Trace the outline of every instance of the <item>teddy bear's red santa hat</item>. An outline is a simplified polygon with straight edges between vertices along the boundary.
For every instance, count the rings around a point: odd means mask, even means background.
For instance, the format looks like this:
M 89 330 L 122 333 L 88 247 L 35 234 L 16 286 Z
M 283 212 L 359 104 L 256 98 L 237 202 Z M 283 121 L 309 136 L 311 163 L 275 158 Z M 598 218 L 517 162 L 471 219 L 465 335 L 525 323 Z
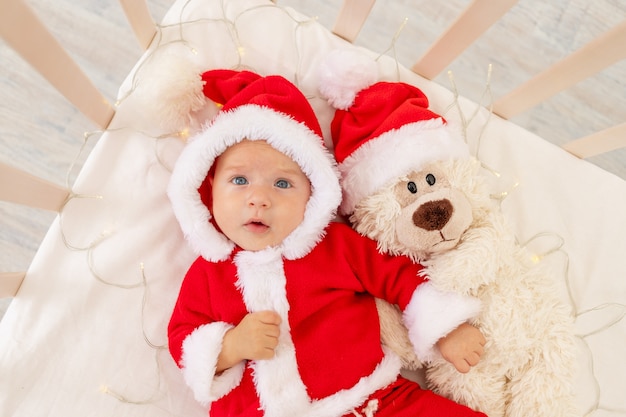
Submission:
M 335 155 L 341 174 L 341 181 L 344 194 L 341 210 L 343 214 L 350 214 L 361 199 L 373 193 L 391 181 L 421 167 L 427 162 L 468 157 L 469 151 L 461 135 L 448 125 L 442 117 L 429 109 L 429 100 L 419 88 L 402 82 L 376 82 L 376 67 L 368 58 L 350 51 L 337 50 L 331 53 L 320 67 L 320 93 L 337 109 L 331 124 L 331 131 Z

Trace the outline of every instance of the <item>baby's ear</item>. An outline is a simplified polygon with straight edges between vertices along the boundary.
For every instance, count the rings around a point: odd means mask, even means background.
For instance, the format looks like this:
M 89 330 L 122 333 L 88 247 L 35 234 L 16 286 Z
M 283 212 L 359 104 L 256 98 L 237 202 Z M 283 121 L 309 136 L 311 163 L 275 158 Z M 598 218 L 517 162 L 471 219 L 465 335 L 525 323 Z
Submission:
M 215 161 L 210 169 L 207 174 L 201 185 L 198 189 L 202 203 L 212 212 L 213 208 L 212 201 L 212 192 L 215 174 L 215 169 L 217 162 L 218 157 Z
M 214 181 L 216 170 L 216 168 L 220 159 L 220 155 L 218 155 L 215 159 L 207 174 L 205 181 L 205 182 L 208 181 L 208 183 L 211 187 L 212 188 Z

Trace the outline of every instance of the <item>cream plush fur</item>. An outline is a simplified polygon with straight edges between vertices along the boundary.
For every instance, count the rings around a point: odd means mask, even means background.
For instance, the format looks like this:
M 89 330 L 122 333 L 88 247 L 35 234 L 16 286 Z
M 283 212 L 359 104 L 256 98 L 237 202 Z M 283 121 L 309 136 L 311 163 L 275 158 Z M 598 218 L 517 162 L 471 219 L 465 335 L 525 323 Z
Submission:
M 472 158 L 432 163 L 395 181 L 360 201 L 350 219 L 356 230 L 378 241 L 379 249 L 395 254 L 405 254 L 426 265 L 425 272 L 437 289 L 475 296 L 483 301 L 482 312 L 473 324 L 480 328 L 487 340 L 482 360 L 468 374 L 462 374 L 440 357 L 420 358 L 426 365 L 426 379 L 431 389 L 456 401 L 482 411 L 491 417 L 561 417 L 577 415 L 571 388 L 575 366 L 576 350 L 573 332 L 573 317 L 553 286 L 554 278 L 531 260 L 531 255 L 519 245 L 509 229 L 497 203 L 492 200 L 480 172 L 480 163 Z M 417 365 L 416 358 L 409 355 L 408 339 L 403 333 L 397 310 L 381 304 L 382 340 L 405 358 L 405 363 L 412 367 Z M 410 181 L 417 186 L 416 194 L 408 191 Z

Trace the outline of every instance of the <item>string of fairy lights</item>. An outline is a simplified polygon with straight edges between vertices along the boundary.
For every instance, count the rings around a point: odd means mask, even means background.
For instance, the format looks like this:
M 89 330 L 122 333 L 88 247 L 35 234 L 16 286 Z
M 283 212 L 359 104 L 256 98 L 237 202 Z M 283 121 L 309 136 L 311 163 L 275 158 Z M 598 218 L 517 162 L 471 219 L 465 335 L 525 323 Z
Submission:
M 139 399 L 128 398 L 105 384 L 101 385 L 101 392 L 111 396 L 121 402 L 138 405 L 148 405 L 163 408 L 155 402 L 162 390 L 160 353 L 167 350 L 167 345 L 153 342 L 146 332 L 146 307 L 149 302 L 149 280 L 146 276 L 143 262 L 138 267 L 138 278 L 133 282 L 126 284 L 107 279 L 98 272 L 94 260 L 94 255 L 99 246 L 110 237 L 115 234 L 115 230 L 103 230 L 88 244 L 78 245 L 71 242 L 66 233 L 66 208 L 69 203 L 79 199 L 91 199 L 102 200 L 104 196 L 75 194 L 72 190 L 71 174 L 77 161 L 85 151 L 87 142 L 106 134 L 131 132 L 140 134 L 155 141 L 155 160 L 170 173 L 172 169 L 161 156 L 158 146 L 161 140 L 176 138 L 184 141 L 192 132 L 189 127 L 155 136 L 129 127 L 121 127 L 85 133 L 83 144 L 68 171 L 66 182 L 70 195 L 60 211 L 59 219 L 63 243 L 69 250 L 85 252 L 90 272 L 98 282 L 124 290 L 141 288 L 143 292 L 141 304 L 141 318 L 143 339 L 148 347 L 154 350 L 156 366 L 154 393 L 147 398 Z M 188 0 L 181 8 L 178 22 L 171 24 L 157 25 L 157 34 L 154 41 L 132 76 L 129 89 L 114 103 L 118 107 L 136 92 L 142 81 L 141 76 L 143 68 L 150 65 L 155 54 L 165 48 L 175 44 L 182 46 L 192 55 L 196 55 L 198 50 L 186 35 L 186 30 L 195 25 L 214 25 L 215 29 L 229 34 L 235 58 L 232 69 L 254 69 L 245 65 L 246 47 L 240 39 L 238 21 L 245 15 L 271 9 L 292 22 L 295 57 L 294 74 L 289 74 L 298 86 L 302 60 L 298 32 L 308 25 L 317 24 L 317 19 L 294 17 L 289 11 L 275 4 L 266 4 L 250 7 L 229 18 L 226 11 L 225 0 L 216 1 L 217 7 L 221 7 L 221 18 L 183 19 L 186 9 L 196 0 Z M 556 234 L 543 232 L 537 234 L 520 246 L 526 247 L 533 241 L 549 235 L 553 237 L 555 243 L 542 253 L 534 255 L 534 261 L 538 262 L 552 256 L 562 256 L 564 265 L 564 278 L 575 318 L 601 310 L 615 310 L 614 319 L 593 330 L 578 336 L 586 348 L 596 389 L 594 403 L 584 414 L 589 416 L 600 410 L 611 412 L 626 412 L 601 406 L 600 384 L 595 374 L 594 363 L 586 339 L 590 336 L 607 330 L 624 319 L 626 315 L 626 305 L 617 303 L 605 303 L 586 310 L 579 310 L 569 282 L 570 263 L 567 252 L 563 249 L 564 239 Z M 486 107 L 490 117 L 493 98 L 490 87 L 492 71 L 491 65 L 488 69 L 485 89 L 474 111 L 467 115 L 463 110 L 459 102 L 460 95 L 452 73 L 448 73 L 453 99 L 444 113 L 455 111 L 460 119 L 465 138 L 469 143 L 468 128 L 482 109 Z M 397 78 L 400 79 L 400 65 L 396 56 L 395 45 L 406 22 L 406 18 L 393 36 L 388 49 L 378 56 L 391 56 L 395 61 Z M 481 139 L 489 121 L 489 117 L 483 123 L 473 141 L 476 145 L 475 156 L 480 160 Z M 492 197 L 501 202 L 520 184 L 516 182 L 510 189 Z M 500 173 L 483 163 L 483 168 L 491 175 L 499 179 Z M 170 36 L 172 31 L 177 35 L 172 39 L 165 35 L 167 31 Z

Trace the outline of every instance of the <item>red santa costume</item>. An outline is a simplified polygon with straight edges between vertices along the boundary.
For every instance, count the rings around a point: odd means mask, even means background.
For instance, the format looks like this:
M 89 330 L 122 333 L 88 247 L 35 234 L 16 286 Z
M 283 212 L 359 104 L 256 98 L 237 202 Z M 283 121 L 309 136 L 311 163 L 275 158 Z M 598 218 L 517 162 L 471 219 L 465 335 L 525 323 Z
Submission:
M 440 397 L 399 376 L 400 359 L 382 346 L 374 297 L 379 297 L 401 306 L 417 333 L 426 335 L 419 343 L 430 349 L 438 339 L 478 312 L 476 301 L 435 291 L 419 274 L 421 267 L 402 257 L 390 257 L 379 253 L 374 242 L 359 235 L 346 225 L 332 222 L 342 198 L 335 161 L 324 146 L 318 122 L 306 99 L 290 82 L 279 76 L 262 77 L 247 71 L 214 70 L 203 74 L 205 96 L 223 106 L 210 124 L 187 145 L 176 164 L 168 192 L 177 218 L 188 241 L 199 256 L 187 272 L 168 329 L 170 351 L 198 401 L 210 407 L 210 416 L 323 416 L 336 417 L 353 414 L 448 416 L 482 415 Z M 210 210 L 211 189 L 207 177 L 217 157 L 230 146 L 244 139 L 265 140 L 276 149 L 292 158 L 310 179 L 312 192 L 301 224 L 278 246 L 258 251 L 247 251 L 235 246 L 214 224 Z M 272 309 L 281 315 L 279 343 L 273 359 L 243 362 L 216 375 L 216 366 L 225 333 L 239 323 L 246 313 Z M 434 317 L 431 311 L 444 306 L 446 313 Z M 437 327 L 436 333 L 422 328 Z

